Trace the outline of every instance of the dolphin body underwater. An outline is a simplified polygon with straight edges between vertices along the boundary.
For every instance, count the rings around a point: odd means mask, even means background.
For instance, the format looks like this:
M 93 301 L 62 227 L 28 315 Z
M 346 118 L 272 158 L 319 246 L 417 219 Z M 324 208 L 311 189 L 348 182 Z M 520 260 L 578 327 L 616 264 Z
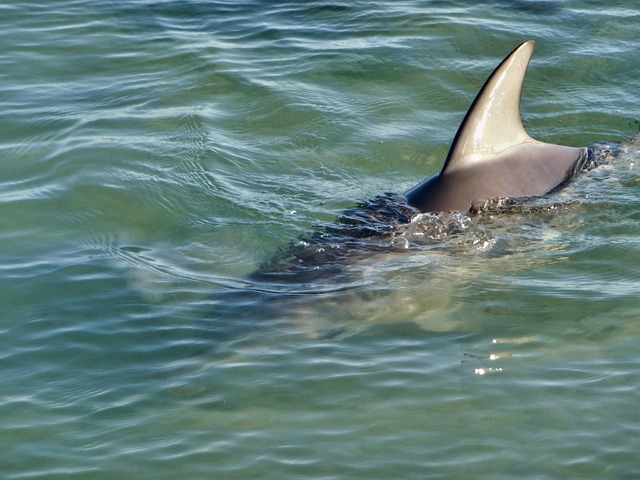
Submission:
M 422 221 L 421 234 L 436 242 L 461 233 L 473 215 L 492 205 L 519 205 L 526 200 L 557 191 L 581 173 L 607 162 L 622 149 L 614 144 L 594 144 L 589 147 L 576 148 L 545 143 L 533 139 L 525 132 L 520 115 L 520 100 L 525 75 L 536 44 L 530 39 L 515 48 L 492 73 L 476 97 L 458 129 L 441 172 L 423 181 L 403 195 L 385 194 L 344 212 L 336 222 L 291 245 L 264 264 L 250 277 L 253 281 L 273 283 L 311 282 L 315 280 L 342 275 L 352 258 L 403 246 L 403 237 L 397 233 L 417 219 Z

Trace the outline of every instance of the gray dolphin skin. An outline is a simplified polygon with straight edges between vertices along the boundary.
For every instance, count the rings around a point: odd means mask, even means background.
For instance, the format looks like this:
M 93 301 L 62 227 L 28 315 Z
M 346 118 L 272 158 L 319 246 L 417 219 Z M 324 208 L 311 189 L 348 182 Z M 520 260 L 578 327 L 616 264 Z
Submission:
M 468 211 L 474 202 L 500 197 L 525 197 L 542 195 L 549 192 L 574 176 L 588 157 L 588 148 L 574 148 L 544 143 L 531 138 L 523 128 L 520 113 L 520 102 L 522 87 L 529 62 L 534 50 L 535 42 L 530 40 L 523 43 L 510 53 L 490 76 L 478 94 L 466 115 L 454 139 L 443 168 L 440 173 L 422 182 L 406 193 L 408 204 L 424 212 Z

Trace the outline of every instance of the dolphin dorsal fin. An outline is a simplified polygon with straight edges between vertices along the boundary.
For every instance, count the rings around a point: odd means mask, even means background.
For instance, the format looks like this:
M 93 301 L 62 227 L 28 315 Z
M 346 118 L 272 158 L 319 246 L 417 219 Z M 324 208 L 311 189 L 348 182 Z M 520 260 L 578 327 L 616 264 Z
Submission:
M 525 132 L 520 115 L 520 101 L 524 79 L 535 47 L 535 42 L 530 40 L 523 43 L 511 52 L 494 71 L 481 89 L 467 113 L 454 139 L 446 161 L 443 170 L 453 169 L 462 164 L 468 164 L 479 160 L 486 155 L 495 155 L 513 146 L 528 142 L 536 142 Z
M 468 211 L 474 201 L 499 197 L 520 197 L 542 195 L 551 191 L 575 174 L 577 165 L 588 156 L 587 148 L 575 148 L 544 143 L 533 139 L 524 130 L 520 115 L 520 100 L 526 71 L 536 43 L 530 40 L 520 45 L 508 55 L 489 77 L 472 104 L 456 134 L 443 168 L 440 173 L 425 180 L 406 193 L 408 204 L 422 211 Z

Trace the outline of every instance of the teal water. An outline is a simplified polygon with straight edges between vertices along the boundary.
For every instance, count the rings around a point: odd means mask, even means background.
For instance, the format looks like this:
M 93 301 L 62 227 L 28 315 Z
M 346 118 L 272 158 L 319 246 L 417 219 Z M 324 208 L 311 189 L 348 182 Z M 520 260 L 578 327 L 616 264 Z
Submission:
M 640 117 L 640 9 L 631 2 L 537 1 L 370 1 L 286 2 L 177 0 L 113 2 L 51 0 L 0 5 L 0 447 L 0 478 L 114 478 L 336 478 L 640 478 L 640 151 L 634 143 L 611 165 L 589 172 L 552 199 L 559 209 L 486 218 L 474 227 L 494 240 L 489 249 L 447 246 L 384 251 L 354 260 L 354 275 L 345 288 L 299 283 L 272 290 L 249 280 L 251 273 L 283 247 L 361 200 L 389 191 L 402 193 L 440 168 L 461 118 L 489 73 L 521 40 L 537 40 L 521 104 L 526 128 L 539 140 L 578 146 L 601 140 L 620 142 L 638 133 Z

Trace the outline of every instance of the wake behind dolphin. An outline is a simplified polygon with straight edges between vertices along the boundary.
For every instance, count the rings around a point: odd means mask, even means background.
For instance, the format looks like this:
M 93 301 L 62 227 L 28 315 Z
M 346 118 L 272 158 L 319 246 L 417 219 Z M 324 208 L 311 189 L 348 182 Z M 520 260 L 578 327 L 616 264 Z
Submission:
M 488 211 L 493 213 L 516 208 L 528 199 L 537 198 L 561 188 L 580 173 L 605 163 L 621 149 L 613 144 L 595 144 L 590 147 L 575 148 L 544 143 L 531 138 L 523 128 L 520 113 L 520 101 L 525 74 L 536 44 L 531 39 L 521 44 L 506 57 L 489 77 L 472 104 L 455 136 L 441 172 L 425 180 L 403 195 L 386 194 L 347 211 L 334 223 L 300 240 L 265 263 L 251 278 L 260 282 L 309 282 L 329 276 L 337 277 L 359 259 L 366 261 L 375 253 L 393 248 L 406 248 L 417 239 L 418 244 L 444 242 L 454 237 L 457 243 L 479 250 L 488 249 L 493 243 L 492 237 L 471 216 Z

